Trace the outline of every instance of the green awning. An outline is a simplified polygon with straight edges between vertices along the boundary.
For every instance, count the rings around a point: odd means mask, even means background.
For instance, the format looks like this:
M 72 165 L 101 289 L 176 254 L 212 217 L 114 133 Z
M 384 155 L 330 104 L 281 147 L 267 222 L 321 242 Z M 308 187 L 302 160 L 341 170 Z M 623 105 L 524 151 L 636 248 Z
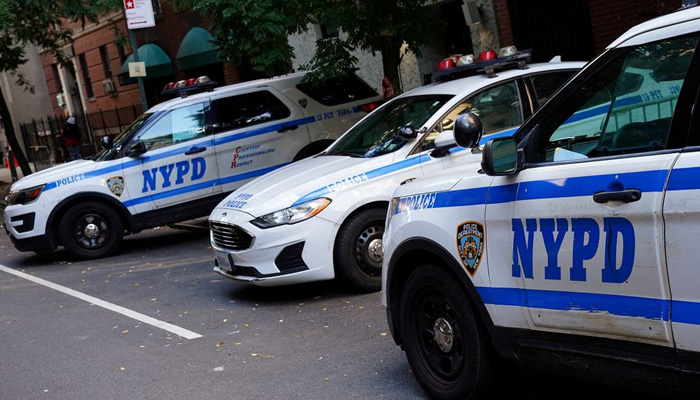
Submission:
M 174 69 L 171 61 L 167 54 L 157 45 L 149 43 L 143 45 L 138 48 L 138 53 L 139 61 L 145 62 L 147 76 L 143 79 L 150 79 L 165 76 L 174 75 Z M 121 85 L 135 83 L 137 79 L 129 77 L 129 73 L 128 64 L 134 61 L 132 53 L 118 71 L 118 75 Z
M 177 53 L 176 60 L 179 70 L 184 70 L 196 67 L 218 63 L 222 62 L 219 56 L 219 48 L 215 43 L 213 35 L 206 30 L 200 27 L 194 27 L 186 34 L 181 43 Z

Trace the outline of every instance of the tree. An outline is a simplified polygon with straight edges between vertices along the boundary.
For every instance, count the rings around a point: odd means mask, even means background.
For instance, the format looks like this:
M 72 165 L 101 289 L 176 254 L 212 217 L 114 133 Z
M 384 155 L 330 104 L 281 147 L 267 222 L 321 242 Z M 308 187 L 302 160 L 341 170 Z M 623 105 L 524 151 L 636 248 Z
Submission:
M 63 53 L 62 48 L 71 42 L 72 31 L 63 27 L 63 21 L 81 22 L 84 26 L 86 22 L 97 22 L 98 16 L 108 11 L 121 7 L 121 0 L 35 0 L 31 1 L 15 0 L 1 0 L 0 5 L 0 72 L 8 72 L 16 78 L 16 83 L 33 93 L 33 86 L 17 69 L 26 62 L 24 47 L 29 44 L 37 45 L 54 57 L 61 65 L 68 65 L 69 61 Z M 27 159 L 21 150 L 3 92 L 0 86 L 0 117 L 4 125 L 6 136 L 23 174 L 28 176 L 31 172 Z
M 427 43 L 429 30 L 441 27 L 438 22 L 426 24 L 426 21 L 439 21 L 436 8 L 429 6 L 431 0 L 356 0 L 352 1 L 318 0 L 172 0 L 180 9 L 192 9 L 211 19 L 213 29 L 222 56 L 226 61 L 241 64 L 249 63 L 251 68 L 269 77 L 290 72 L 293 50 L 287 40 L 289 35 L 305 31 L 309 23 L 317 23 L 328 31 L 339 33 L 317 41 L 317 51 L 311 62 L 301 68 L 312 71 L 311 75 L 322 80 L 345 75 L 354 69 L 357 59 L 350 54 L 354 48 L 381 52 L 384 72 L 394 87 L 394 92 L 399 93 L 399 76 L 398 69 L 402 56 L 402 45 L 406 44 L 406 50 L 420 55 L 420 48 Z

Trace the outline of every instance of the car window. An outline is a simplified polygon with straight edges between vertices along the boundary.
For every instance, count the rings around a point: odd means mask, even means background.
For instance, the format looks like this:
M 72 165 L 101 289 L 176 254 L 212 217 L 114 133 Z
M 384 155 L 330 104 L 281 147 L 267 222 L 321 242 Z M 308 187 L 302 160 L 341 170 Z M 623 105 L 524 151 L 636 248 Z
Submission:
M 521 103 L 515 81 L 511 81 L 495 87 L 488 89 L 466 99 L 448 113 L 424 138 L 419 148 L 419 152 L 434 148 L 434 141 L 440 132 L 454 129 L 454 123 L 458 116 L 466 112 L 471 112 L 479 116 L 483 126 L 484 134 L 488 134 L 518 126 L 522 123 Z
M 314 82 L 304 82 L 297 85 L 298 89 L 316 101 L 324 105 L 331 106 L 352 102 L 376 96 L 379 95 L 370 86 L 357 76 L 352 75 L 342 79 L 330 79 L 322 84 Z
M 425 95 L 400 97 L 371 113 L 338 139 L 326 154 L 331 155 L 349 155 L 359 157 L 373 157 L 390 153 L 399 149 L 408 141 L 399 135 L 399 130 L 406 125 L 418 130 L 447 102 L 451 99 L 452 95 Z
M 144 132 L 139 138 L 145 145 L 147 150 L 152 150 L 201 137 L 206 136 L 205 119 L 206 103 L 199 103 L 174 109 L 168 112 L 153 125 Z
M 592 75 L 541 124 L 539 136 L 541 140 L 536 151 L 535 161 L 561 161 L 649 151 L 665 149 L 671 120 L 686 73 L 698 40 L 698 36 L 686 36 L 648 44 L 630 49 Z
M 575 71 L 559 71 L 531 76 L 531 80 L 535 89 L 539 105 L 544 104 L 554 92 L 564 84 L 573 75 Z
M 273 94 L 265 89 L 260 91 L 216 99 L 212 101 L 212 109 L 213 129 L 215 133 L 241 128 L 266 122 L 288 118 L 291 114 L 290 109 L 279 99 Z

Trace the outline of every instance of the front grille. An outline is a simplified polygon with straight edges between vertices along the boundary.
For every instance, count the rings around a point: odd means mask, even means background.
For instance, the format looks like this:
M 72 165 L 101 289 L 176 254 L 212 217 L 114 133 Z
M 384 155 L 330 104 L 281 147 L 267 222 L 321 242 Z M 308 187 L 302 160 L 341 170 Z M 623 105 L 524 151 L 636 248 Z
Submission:
M 210 222 L 210 227 L 215 245 L 220 248 L 231 250 L 244 250 L 250 248 L 254 237 L 245 231 L 238 226 L 219 223 L 217 222 Z

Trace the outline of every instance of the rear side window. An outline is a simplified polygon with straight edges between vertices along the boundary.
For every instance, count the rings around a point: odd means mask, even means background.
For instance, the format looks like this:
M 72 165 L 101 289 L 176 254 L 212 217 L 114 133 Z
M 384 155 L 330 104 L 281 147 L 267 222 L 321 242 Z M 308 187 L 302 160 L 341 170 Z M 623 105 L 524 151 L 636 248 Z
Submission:
M 531 80 L 535 89 L 539 105 L 544 104 L 551 95 L 569 79 L 573 75 L 575 71 L 562 71 L 560 72 L 556 72 L 532 76 Z
M 267 90 L 249 93 L 223 98 L 213 100 L 211 106 L 213 118 L 214 133 L 241 128 L 266 122 L 288 118 L 292 113 L 278 98 L 268 91 Z
M 330 79 L 322 84 L 318 84 L 313 82 L 305 82 L 297 85 L 298 89 L 318 102 L 327 106 L 332 106 L 360 100 L 376 96 L 378 95 L 370 86 L 358 77 L 354 75 L 343 79 Z

